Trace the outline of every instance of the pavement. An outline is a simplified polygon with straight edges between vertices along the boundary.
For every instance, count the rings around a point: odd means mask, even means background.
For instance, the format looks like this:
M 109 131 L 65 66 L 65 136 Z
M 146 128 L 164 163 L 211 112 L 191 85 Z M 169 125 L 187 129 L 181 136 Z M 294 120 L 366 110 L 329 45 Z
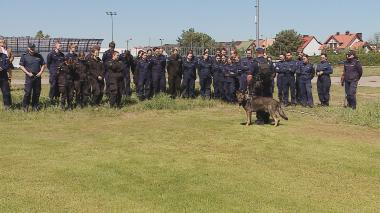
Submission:
M 359 82 L 359 86 L 368 87 L 380 87 L 380 76 L 371 76 L 367 77 L 362 77 L 360 81 Z M 14 79 L 12 82 L 13 85 L 22 85 L 24 84 L 24 80 L 18 79 Z M 340 77 L 331 77 L 332 84 L 336 84 L 339 85 L 340 83 Z M 47 78 L 42 78 L 42 84 L 49 84 L 49 79 Z M 314 84 L 317 80 L 317 78 L 314 78 L 313 80 Z

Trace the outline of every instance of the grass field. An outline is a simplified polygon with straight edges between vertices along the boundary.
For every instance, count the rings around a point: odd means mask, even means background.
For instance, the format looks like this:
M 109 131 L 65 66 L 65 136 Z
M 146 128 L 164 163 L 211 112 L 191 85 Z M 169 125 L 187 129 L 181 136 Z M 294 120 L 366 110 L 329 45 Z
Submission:
M 363 67 L 363 75 L 364 77 L 371 76 L 380 76 L 380 67 L 376 66 L 370 66 L 366 67 Z M 341 76 L 341 75 L 343 71 L 343 66 L 338 66 L 334 67 L 334 73 L 331 75 L 335 77 Z
M 121 110 L 114 110 L 107 107 L 93 108 L 63 112 L 57 108 L 49 108 L 37 113 L 24 113 L 20 110 L 0 113 L 0 212 L 379 212 L 380 205 L 380 89 L 359 87 L 359 105 L 357 111 L 342 108 L 343 92 L 341 87 L 333 86 L 332 107 L 326 108 L 305 109 L 298 107 L 286 108 L 290 121 L 282 121 L 278 129 L 271 126 L 243 126 L 244 113 L 241 108 L 216 101 L 190 100 L 172 100 L 164 96 L 140 104 L 133 98 L 127 101 L 129 105 Z M 19 102 L 23 93 L 20 87 L 15 87 L 13 92 L 15 103 Z M 47 89 L 44 85 L 42 101 L 46 100 Z

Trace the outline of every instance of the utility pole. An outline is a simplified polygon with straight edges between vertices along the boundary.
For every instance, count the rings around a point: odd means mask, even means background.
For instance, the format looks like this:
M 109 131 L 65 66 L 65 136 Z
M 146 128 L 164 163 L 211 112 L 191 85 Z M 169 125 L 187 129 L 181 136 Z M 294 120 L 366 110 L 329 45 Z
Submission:
M 106 15 L 109 15 L 111 17 L 112 31 L 112 41 L 114 41 L 114 29 L 113 20 L 113 16 L 116 16 L 118 14 L 115 12 L 106 12 Z
M 259 48 L 260 31 L 260 0 L 256 0 L 256 6 L 255 4 L 256 12 L 255 20 L 256 28 L 256 48 Z

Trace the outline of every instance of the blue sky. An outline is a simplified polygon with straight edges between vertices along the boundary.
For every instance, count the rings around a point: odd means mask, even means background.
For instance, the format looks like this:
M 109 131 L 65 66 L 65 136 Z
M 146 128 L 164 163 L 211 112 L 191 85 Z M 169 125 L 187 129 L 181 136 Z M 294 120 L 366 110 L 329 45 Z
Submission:
M 6 36 L 19 36 L 34 35 L 40 29 L 54 37 L 97 38 L 105 38 L 104 47 L 111 39 L 111 22 L 110 17 L 106 16 L 105 11 L 117 11 L 118 15 L 114 18 L 114 37 L 118 46 L 125 47 L 127 38 L 132 38 L 131 46 L 142 45 L 159 45 L 159 38 L 165 39 L 164 43 L 174 43 L 183 30 L 192 27 L 197 31 L 206 32 L 218 41 L 246 40 L 255 36 L 254 14 L 254 0 L 166 0 L 155 1 L 151 0 L 140 1 L 136 0 L 67 0 L 61 1 L 49 0 L 0 0 L 2 7 L 2 17 L 6 20 L 2 22 L 0 34 Z M 274 37 L 281 29 L 294 29 L 303 34 L 315 35 L 321 41 L 325 40 L 327 36 L 339 31 L 363 32 L 365 40 L 369 38 L 376 32 L 380 32 L 379 16 L 380 0 L 364 0 L 360 1 L 348 0 L 341 1 L 333 0 L 317 0 L 313 1 L 291 0 L 286 1 L 276 0 L 261 0 L 261 31 L 264 39 Z

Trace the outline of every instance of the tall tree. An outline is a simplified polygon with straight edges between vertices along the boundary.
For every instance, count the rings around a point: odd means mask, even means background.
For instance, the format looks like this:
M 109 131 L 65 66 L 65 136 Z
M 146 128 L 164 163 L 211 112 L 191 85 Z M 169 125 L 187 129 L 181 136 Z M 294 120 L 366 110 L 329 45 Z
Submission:
M 291 28 L 290 30 L 283 30 L 276 35 L 274 44 L 268 48 L 268 52 L 272 55 L 277 56 L 283 53 L 288 52 L 296 52 L 301 45 L 302 44 L 301 35 Z
M 183 30 L 181 35 L 177 40 L 178 44 L 183 47 L 193 47 L 191 48 L 198 47 L 211 48 L 215 46 L 216 44 L 215 40 L 212 37 L 205 33 L 199 32 L 195 32 L 195 28 L 191 28 L 187 30 Z
M 36 33 L 35 38 L 40 39 L 46 39 L 51 37 L 47 34 L 45 35 L 42 30 L 40 30 Z

